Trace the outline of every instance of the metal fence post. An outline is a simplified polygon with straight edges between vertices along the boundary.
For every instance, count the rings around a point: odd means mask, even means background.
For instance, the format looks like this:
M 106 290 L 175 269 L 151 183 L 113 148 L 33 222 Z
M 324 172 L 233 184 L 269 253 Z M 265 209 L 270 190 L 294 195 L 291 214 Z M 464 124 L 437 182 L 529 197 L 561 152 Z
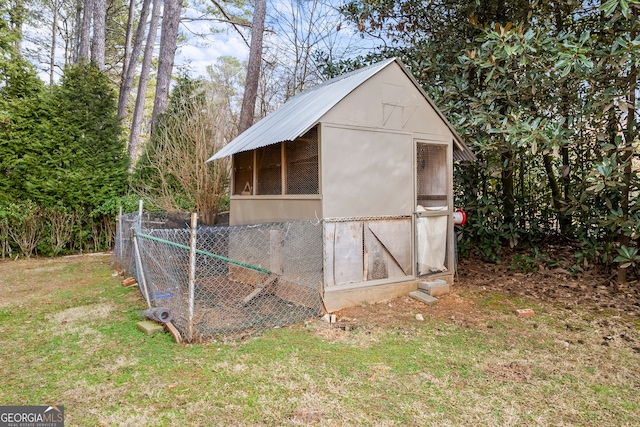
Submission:
M 138 219 L 137 224 L 138 228 L 137 232 L 141 232 L 141 228 L 143 212 L 143 199 L 140 199 L 139 202 Z
M 147 286 L 145 277 L 144 273 L 144 269 L 140 252 L 138 242 L 137 235 L 137 231 L 133 237 L 137 268 L 138 276 L 141 276 L 136 279 L 141 281 L 144 296 L 146 300 L 149 307 L 151 307 L 151 304 Z
M 143 201 L 143 199 L 139 199 L 139 206 L 137 222 L 133 238 L 134 247 L 138 274 L 140 277 L 136 278 L 141 281 L 143 292 L 146 300 L 149 307 L 151 307 L 150 297 L 147 286 L 144 272 L 144 268 L 138 242 L 137 234 L 142 232 Z
M 193 341 L 193 331 L 195 296 L 195 276 L 196 272 L 197 230 L 197 213 L 192 213 L 191 216 L 190 245 L 189 280 L 189 304 L 188 327 L 188 337 L 189 341 Z
M 119 208 L 119 213 L 117 223 L 117 227 L 116 244 L 118 245 L 119 253 L 119 259 L 118 261 L 121 266 L 124 262 L 123 247 L 124 246 L 122 230 L 123 226 L 122 218 L 123 214 L 123 209 L 121 205 Z

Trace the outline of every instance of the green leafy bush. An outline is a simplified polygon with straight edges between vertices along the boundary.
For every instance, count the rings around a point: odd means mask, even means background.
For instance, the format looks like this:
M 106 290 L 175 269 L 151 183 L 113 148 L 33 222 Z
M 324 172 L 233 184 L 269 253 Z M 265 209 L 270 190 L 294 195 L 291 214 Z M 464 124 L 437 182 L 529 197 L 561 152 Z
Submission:
M 107 76 L 93 64 L 81 63 L 66 68 L 60 84 L 47 91 L 29 66 L 18 67 L 21 71 L 2 75 L 4 86 L 0 86 L 0 174 L 3 178 L 0 182 L 0 245 L 3 257 L 18 252 L 27 257 L 33 254 L 54 255 L 70 251 L 102 250 L 108 248 L 112 240 L 115 208 L 109 204 L 125 201 L 120 199 L 128 189 L 127 175 L 128 159 L 126 155 L 121 123 L 116 116 L 116 97 Z M 16 83 L 16 74 L 24 77 L 20 84 Z

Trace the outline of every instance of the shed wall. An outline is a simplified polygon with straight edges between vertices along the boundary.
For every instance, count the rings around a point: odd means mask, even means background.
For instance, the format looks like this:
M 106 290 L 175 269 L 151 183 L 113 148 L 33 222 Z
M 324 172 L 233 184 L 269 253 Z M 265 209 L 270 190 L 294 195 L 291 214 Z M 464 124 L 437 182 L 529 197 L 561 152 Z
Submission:
M 273 222 L 278 222 L 290 220 L 316 220 L 322 217 L 322 205 L 320 196 L 311 196 L 307 198 L 298 197 L 294 198 L 290 196 L 286 199 L 280 196 L 266 197 L 257 197 L 247 198 L 232 198 L 230 206 L 230 225 L 242 225 Z
M 411 215 L 414 211 L 414 186 L 413 167 L 414 159 L 413 140 L 410 134 L 393 133 L 373 130 L 344 128 L 326 125 L 322 129 L 321 165 L 323 214 L 323 218 L 363 217 Z
M 321 122 L 409 132 L 416 134 L 420 133 L 422 138 L 449 141 L 453 140 L 453 135 L 448 127 L 402 70 L 398 64 L 394 63 L 385 68 L 372 77 L 346 97 L 322 117 Z

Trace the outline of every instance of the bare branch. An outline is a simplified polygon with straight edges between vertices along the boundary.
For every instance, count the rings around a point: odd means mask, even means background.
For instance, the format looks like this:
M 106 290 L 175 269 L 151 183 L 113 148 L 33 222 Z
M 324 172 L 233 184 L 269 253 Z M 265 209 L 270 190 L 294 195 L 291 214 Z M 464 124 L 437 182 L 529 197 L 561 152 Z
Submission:
M 251 26 L 250 24 L 246 23 L 241 24 L 235 21 L 224 9 L 216 0 L 211 0 L 212 3 L 229 22 L 238 33 L 248 47 L 250 47 L 250 45 L 243 33 L 240 31 L 239 26 L 244 26 L 250 28 Z

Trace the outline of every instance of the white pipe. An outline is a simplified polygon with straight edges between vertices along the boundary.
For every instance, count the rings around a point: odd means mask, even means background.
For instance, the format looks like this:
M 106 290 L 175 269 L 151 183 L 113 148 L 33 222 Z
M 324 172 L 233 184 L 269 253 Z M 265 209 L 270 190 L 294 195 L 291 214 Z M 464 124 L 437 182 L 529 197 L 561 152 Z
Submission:
M 197 213 L 192 213 L 191 218 L 190 247 L 190 258 L 189 281 L 188 287 L 189 293 L 189 304 L 188 327 L 188 337 L 189 341 L 193 341 L 193 326 L 195 298 L 195 286 L 196 264 L 197 224 Z

